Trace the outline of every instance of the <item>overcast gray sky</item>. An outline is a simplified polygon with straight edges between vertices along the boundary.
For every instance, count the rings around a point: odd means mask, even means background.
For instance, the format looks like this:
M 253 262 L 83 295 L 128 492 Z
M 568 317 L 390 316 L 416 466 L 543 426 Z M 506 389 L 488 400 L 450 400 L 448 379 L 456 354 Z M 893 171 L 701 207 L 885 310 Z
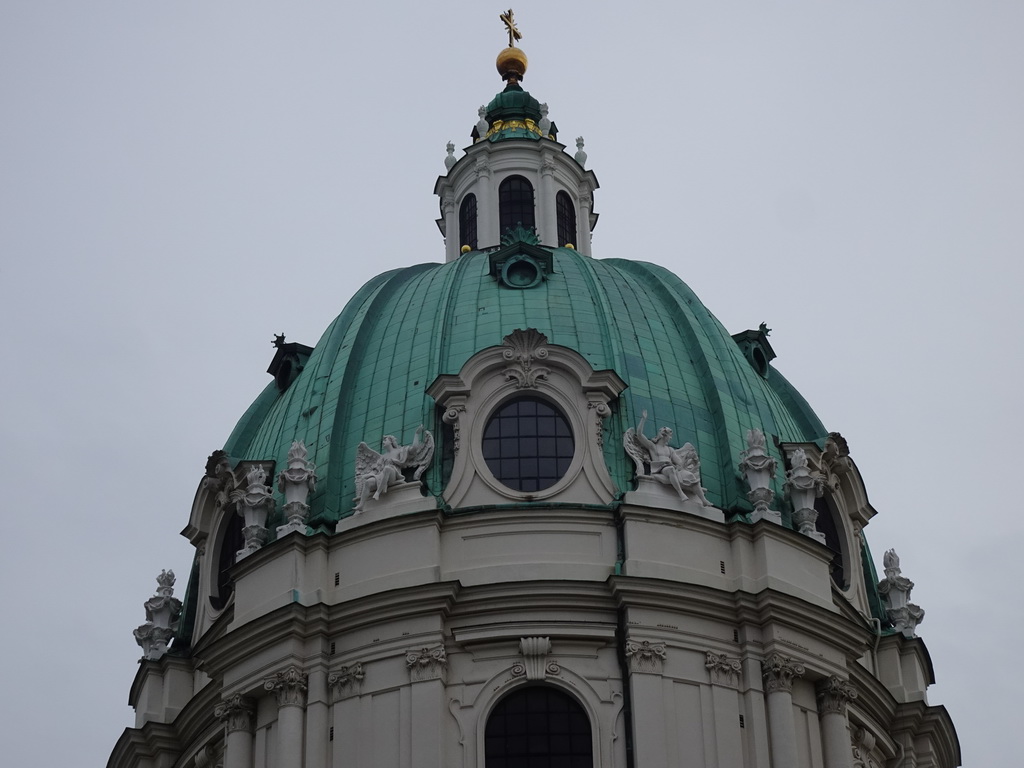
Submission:
M 478 107 L 502 87 L 492 63 L 504 40 L 496 5 L 474 2 L 357 4 L 314 0 L 0 0 L 0 308 L 7 360 L 0 374 L 0 449 L 7 493 L 2 558 L 5 694 L 0 701 L 0 740 L 7 765 L 103 765 L 122 729 L 133 721 L 126 699 L 140 653 L 132 635 L 161 568 L 174 568 L 182 592 L 193 554 L 181 531 L 205 463 L 267 380 L 273 333 L 312 345 L 359 285 L 381 270 L 444 258 L 432 188 L 450 139 L 467 146 Z M 1024 4 L 1017 0 L 767 0 L 529 2 L 514 5 L 531 63 L 523 86 L 545 102 L 566 141 L 581 134 L 599 180 L 594 256 L 650 260 L 677 271 L 732 333 L 768 322 L 779 368 L 804 394 L 827 426 L 846 436 L 878 514 L 865 531 L 876 557 L 895 546 L 927 616 L 920 628 L 937 671 L 929 701 L 947 706 L 957 726 L 966 766 L 1016 766 L 1022 637 L 1020 471 L 1024 209 Z

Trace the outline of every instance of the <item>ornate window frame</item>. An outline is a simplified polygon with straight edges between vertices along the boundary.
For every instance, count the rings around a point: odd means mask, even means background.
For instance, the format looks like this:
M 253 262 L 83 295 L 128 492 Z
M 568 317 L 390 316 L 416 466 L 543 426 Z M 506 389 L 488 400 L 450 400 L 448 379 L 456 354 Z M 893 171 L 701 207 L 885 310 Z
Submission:
M 503 345 L 486 348 L 469 359 L 457 375 L 440 375 L 426 390 L 443 410 L 443 421 L 453 428 L 454 462 L 449 482 L 441 495 L 451 508 L 543 501 L 558 503 L 609 504 L 618 494 L 603 456 L 604 421 L 611 413 L 611 405 L 627 385 L 613 370 L 594 371 L 585 358 L 570 348 L 548 343 L 547 337 L 535 329 L 517 329 L 503 339 Z M 564 414 L 571 426 L 576 443 L 574 457 L 565 475 L 549 488 L 534 492 L 517 491 L 499 482 L 490 471 L 482 454 L 483 431 L 492 414 L 508 401 L 523 394 L 548 400 Z

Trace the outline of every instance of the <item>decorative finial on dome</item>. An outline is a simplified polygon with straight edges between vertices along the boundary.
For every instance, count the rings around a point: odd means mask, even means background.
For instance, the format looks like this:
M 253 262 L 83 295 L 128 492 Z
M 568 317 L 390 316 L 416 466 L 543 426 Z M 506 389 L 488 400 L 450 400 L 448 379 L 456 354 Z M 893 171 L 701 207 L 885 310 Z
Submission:
M 500 20 L 505 24 L 509 39 L 509 46 L 501 51 L 498 55 L 496 62 L 497 69 L 502 78 L 510 84 L 515 84 L 522 80 L 528 65 L 527 57 L 523 51 L 515 47 L 515 42 L 522 39 L 522 35 L 515 23 L 513 11 L 510 7 L 506 12 L 499 15 Z

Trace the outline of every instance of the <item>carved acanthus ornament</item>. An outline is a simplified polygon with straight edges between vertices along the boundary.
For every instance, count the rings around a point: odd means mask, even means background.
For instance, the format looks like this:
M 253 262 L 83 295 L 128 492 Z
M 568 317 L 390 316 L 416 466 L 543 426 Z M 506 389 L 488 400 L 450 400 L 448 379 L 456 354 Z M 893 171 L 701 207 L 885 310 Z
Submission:
M 923 620 L 925 614 L 924 609 L 908 600 L 915 583 L 902 575 L 899 558 L 894 549 L 889 549 L 883 556 L 885 578 L 878 583 L 878 590 L 887 607 L 887 615 L 892 625 L 907 638 L 916 636 L 916 628 Z
M 411 682 L 439 679 L 443 680 L 447 669 L 447 658 L 446 651 L 443 645 L 432 647 L 426 647 L 408 652 L 406 656 L 406 663 L 410 673 Z
M 561 670 L 556 661 L 547 659 L 551 649 L 550 639 L 545 637 L 529 637 L 520 639 L 519 648 L 523 658 L 514 663 L 511 671 L 512 677 L 520 677 L 525 676 L 529 681 L 542 680 L 549 675 L 558 675 Z
M 254 709 L 251 701 L 238 693 L 224 699 L 215 709 L 214 713 L 216 718 L 224 722 L 226 735 L 237 731 L 252 732 Z
M 236 506 L 238 512 L 244 519 L 243 533 L 245 544 L 242 550 L 236 552 L 236 559 L 240 560 L 258 550 L 265 544 L 268 538 L 266 522 L 275 505 L 271 489 L 266 483 L 267 473 L 263 466 L 257 464 L 250 467 L 246 474 L 246 488 L 233 491 L 231 497 Z
M 819 712 L 823 714 L 845 714 L 848 703 L 856 699 L 858 694 L 853 685 L 837 676 L 833 675 L 817 683 L 817 699 Z
M 328 674 L 328 684 L 332 691 L 334 700 L 338 700 L 357 693 L 365 676 L 361 662 L 357 662 L 348 666 L 342 666 L 338 671 Z
M 740 681 L 742 670 L 741 662 L 736 659 L 731 659 L 725 654 L 718 654 L 707 650 L 705 666 L 709 671 L 712 684 L 736 686 Z
M 626 641 L 625 654 L 630 664 L 631 672 L 661 674 L 663 663 L 667 656 L 665 644 L 645 640 L 641 641 Z
M 515 382 L 517 389 L 537 387 L 539 381 L 547 379 L 551 369 L 535 363 L 546 360 L 549 353 L 546 345 L 549 339 L 542 333 L 533 328 L 525 330 L 517 329 L 503 338 L 503 346 L 507 348 L 502 352 L 503 358 L 511 364 L 503 370 L 505 380 Z
M 474 172 L 477 179 L 482 177 L 491 178 L 491 169 L 488 161 L 485 157 L 481 157 L 476 160 L 474 168 Z M 487 131 L 480 135 L 482 137 L 486 135 Z M 482 121 L 486 124 L 486 120 Z M 483 108 L 486 113 L 485 108 Z
M 264 689 L 274 693 L 279 707 L 292 706 L 305 707 L 307 688 L 307 675 L 303 674 L 299 668 L 292 666 L 264 681 Z
M 816 529 L 817 512 L 814 508 L 814 499 L 823 495 L 824 479 L 821 474 L 810 469 L 807 455 L 803 448 L 796 448 L 790 457 L 792 469 L 788 471 L 785 489 L 793 504 L 793 520 L 800 533 L 825 544 L 825 535 Z
M 784 657 L 779 654 L 772 654 L 762 661 L 762 675 L 766 693 L 782 692 L 791 693 L 793 679 L 803 676 L 805 672 L 805 667 L 790 658 Z

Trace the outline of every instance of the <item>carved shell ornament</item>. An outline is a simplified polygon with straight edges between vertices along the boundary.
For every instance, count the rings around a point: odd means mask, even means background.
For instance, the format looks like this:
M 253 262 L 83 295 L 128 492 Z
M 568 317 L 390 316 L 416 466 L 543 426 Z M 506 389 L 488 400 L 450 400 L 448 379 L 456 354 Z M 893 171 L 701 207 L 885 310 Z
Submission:
M 503 338 L 503 346 L 507 347 L 502 354 L 504 359 L 512 364 L 505 368 L 503 372 L 506 381 L 514 381 L 517 389 L 536 388 L 539 382 L 548 378 L 550 369 L 541 365 L 535 365 L 536 361 L 543 361 L 548 357 L 547 336 L 534 329 L 518 329 Z

